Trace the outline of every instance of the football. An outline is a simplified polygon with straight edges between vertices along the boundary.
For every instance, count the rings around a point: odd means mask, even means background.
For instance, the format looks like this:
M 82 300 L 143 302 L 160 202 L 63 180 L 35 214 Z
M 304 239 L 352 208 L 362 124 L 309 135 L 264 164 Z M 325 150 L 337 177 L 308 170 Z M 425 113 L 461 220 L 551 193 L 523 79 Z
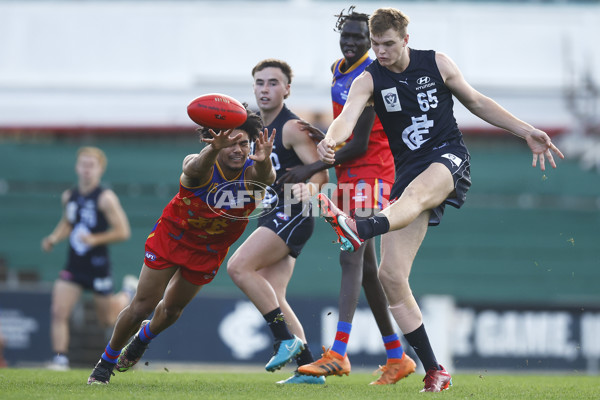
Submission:
M 237 100 L 224 94 L 213 93 L 200 96 L 191 101 L 187 108 L 187 112 L 192 121 L 204 127 L 221 130 L 222 129 L 232 129 L 240 126 L 247 120 L 247 112 L 243 105 Z

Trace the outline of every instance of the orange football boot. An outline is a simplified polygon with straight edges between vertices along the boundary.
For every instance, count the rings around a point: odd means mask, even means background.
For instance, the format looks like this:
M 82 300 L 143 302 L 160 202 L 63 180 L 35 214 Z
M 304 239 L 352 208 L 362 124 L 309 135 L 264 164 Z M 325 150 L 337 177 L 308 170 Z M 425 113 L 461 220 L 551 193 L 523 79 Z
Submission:
M 416 368 L 416 364 L 405 352 L 401 359 L 388 359 L 386 365 L 382 366 L 375 372 L 382 371 L 382 375 L 377 380 L 370 383 L 370 385 L 381 385 L 394 384 L 400 380 L 415 372 Z
M 347 355 L 342 356 L 335 352 L 330 350 L 326 350 L 323 346 L 323 351 L 322 358 L 310 364 L 308 364 L 298 367 L 298 372 L 302 374 L 316 376 L 326 376 L 335 375 L 340 376 L 349 374 L 351 369 L 351 365 Z

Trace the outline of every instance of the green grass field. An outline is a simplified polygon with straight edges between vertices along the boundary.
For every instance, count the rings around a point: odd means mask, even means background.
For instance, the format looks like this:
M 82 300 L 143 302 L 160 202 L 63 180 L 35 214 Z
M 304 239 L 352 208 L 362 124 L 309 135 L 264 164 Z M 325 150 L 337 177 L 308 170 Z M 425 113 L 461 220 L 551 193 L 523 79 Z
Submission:
M 77 369 L 66 372 L 56 372 L 43 369 L 0 369 L 0 399 L 103 399 L 142 399 L 146 400 L 189 399 L 242 399 L 246 400 L 289 399 L 342 399 L 346 400 L 371 399 L 414 399 L 433 398 L 456 399 L 545 399 L 600 399 L 600 377 L 580 375 L 553 375 L 457 374 L 453 376 L 454 385 L 448 390 L 441 393 L 418 393 L 422 386 L 422 376 L 417 373 L 392 386 L 368 386 L 375 377 L 368 373 L 353 373 L 347 377 L 328 377 L 326 385 L 276 385 L 275 381 L 288 378 L 290 371 L 272 373 L 223 370 L 186 372 L 152 371 L 134 371 L 116 374 L 108 386 L 87 386 L 86 381 L 91 370 Z

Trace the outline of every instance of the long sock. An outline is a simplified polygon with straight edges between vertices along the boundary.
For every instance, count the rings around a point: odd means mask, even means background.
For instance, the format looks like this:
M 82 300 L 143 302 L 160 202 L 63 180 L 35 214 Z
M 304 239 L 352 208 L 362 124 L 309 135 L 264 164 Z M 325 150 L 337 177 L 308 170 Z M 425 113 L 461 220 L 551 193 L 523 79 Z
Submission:
M 158 334 L 154 334 L 151 332 L 149 327 L 150 323 L 148 323 L 142 327 L 138 333 L 139 338 L 142 343 L 147 344 L 156 337 L 158 336 Z
M 386 350 L 386 354 L 388 359 L 401 359 L 404 352 L 400 341 L 398 336 L 395 332 L 394 334 L 387 336 L 382 337 Z
M 101 359 L 106 361 L 107 362 L 112 364 L 116 364 L 119 356 L 121 352 L 121 350 L 115 350 L 110 347 L 110 344 L 107 344 L 107 345 L 104 352 L 101 357 Z
M 276 341 L 287 340 L 294 338 L 289 331 L 281 309 L 278 306 L 277 308 L 263 316 L 267 323 Z
M 414 331 L 404 335 L 408 342 L 415 351 L 422 363 L 425 371 L 432 369 L 440 370 L 439 365 L 436 359 L 429 341 L 424 325 L 423 324 Z
M 388 232 L 390 228 L 389 220 L 383 215 L 376 215 L 367 219 L 357 220 L 356 225 L 358 235 L 361 239 L 366 240 L 383 234 Z
M 296 358 L 296 362 L 298 366 L 309 364 L 315 361 L 314 357 L 307 343 L 306 342 L 304 349 L 299 354 Z
M 347 346 L 352 326 L 350 322 L 339 321 L 337 325 L 337 330 L 334 342 L 331 350 L 337 353 L 342 356 L 346 355 Z

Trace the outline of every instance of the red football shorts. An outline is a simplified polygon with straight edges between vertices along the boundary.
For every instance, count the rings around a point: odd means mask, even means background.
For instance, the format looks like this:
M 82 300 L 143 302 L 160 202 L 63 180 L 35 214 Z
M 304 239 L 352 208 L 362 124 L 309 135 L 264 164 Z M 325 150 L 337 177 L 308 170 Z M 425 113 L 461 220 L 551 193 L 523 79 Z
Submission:
M 355 217 L 367 217 L 373 214 L 370 210 L 380 210 L 386 207 L 389 203 L 389 197 L 393 182 L 388 181 L 376 178 L 362 178 L 359 176 L 347 176 L 342 175 L 338 181 L 338 186 L 332 197 L 335 204 L 348 214 Z
M 196 285 L 204 285 L 209 283 L 213 280 L 226 256 L 227 250 L 216 251 L 211 249 L 209 245 L 204 245 L 204 249 L 198 248 L 190 248 L 169 235 L 169 232 L 165 229 L 161 229 L 162 224 L 158 224 L 157 229 L 147 238 L 145 246 L 145 265 L 152 269 L 160 270 L 178 266 L 181 270 L 182 276 L 186 281 Z

